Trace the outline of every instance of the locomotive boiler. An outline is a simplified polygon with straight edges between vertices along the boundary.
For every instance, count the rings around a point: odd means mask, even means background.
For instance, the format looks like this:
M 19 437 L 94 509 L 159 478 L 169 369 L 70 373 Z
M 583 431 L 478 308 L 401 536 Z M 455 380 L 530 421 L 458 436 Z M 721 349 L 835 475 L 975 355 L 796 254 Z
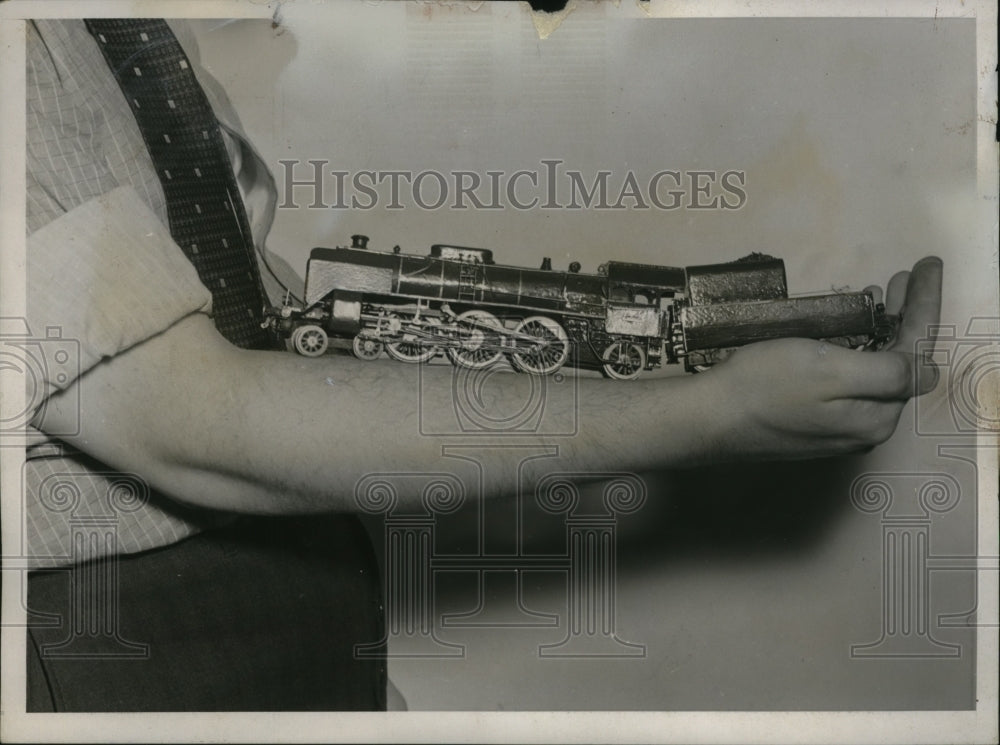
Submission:
M 486 368 L 506 359 L 516 371 L 545 375 L 568 363 L 597 366 L 608 378 L 629 379 L 664 364 L 683 363 L 687 371 L 697 371 L 720 361 L 734 349 L 755 341 L 792 336 L 823 339 L 848 347 L 878 346 L 893 334 L 893 320 L 868 292 L 836 293 L 789 298 L 783 260 L 757 253 L 732 262 L 682 268 L 615 261 L 602 264 L 597 273 L 583 273 L 575 262 L 565 270 L 554 270 L 547 258 L 538 269 L 496 264 L 489 249 L 435 243 L 426 255 L 370 250 L 367 236 L 354 235 L 350 247 L 313 248 L 307 266 L 304 304 L 271 309 L 265 322 L 279 338 L 288 339 L 296 352 L 308 356 L 324 355 L 332 341 L 347 344 L 360 359 L 375 359 L 383 353 L 400 362 L 421 363 L 442 355 L 459 367 Z

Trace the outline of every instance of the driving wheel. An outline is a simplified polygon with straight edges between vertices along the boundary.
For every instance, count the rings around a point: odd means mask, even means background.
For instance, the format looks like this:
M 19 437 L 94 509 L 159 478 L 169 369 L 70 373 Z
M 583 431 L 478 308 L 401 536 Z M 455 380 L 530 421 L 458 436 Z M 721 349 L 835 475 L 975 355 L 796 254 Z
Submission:
M 485 368 L 494 364 L 503 356 L 502 341 L 505 331 L 499 320 L 491 313 L 481 310 L 468 310 L 456 316 L 458 346 L 448 347 L 447 354 L 452 363 L 457 366 L 473 369 Z
M 539 316 L 532 316 L 522 320 L 515 330 L 515 334 L 525 335 L 536 338 L 538 342 L 533 342 L 517 337 L 516 342 L 519 351 L 513 353 L 510 358 L 513 366 L 521 372 L 543 375 L 554 373 L 565 363 L 569 353 L 569 340 L 565 331 L 559 323 L 550 318 Z
M 402 331 L 398 341 L 387 342 L 385 346 L 387 354 L 392 358 L 398 361 L 408 363 L 422 363 L 430 360 L 438 354 L 441 349 L 427 337 L 436 338 L 435 330 L 429 327 L 440 326 L 438 319 L 434 317 L 425 317 L 420 322 L 413 319 L 401 321 L 403 326 L 417 326 L 416 330 Z

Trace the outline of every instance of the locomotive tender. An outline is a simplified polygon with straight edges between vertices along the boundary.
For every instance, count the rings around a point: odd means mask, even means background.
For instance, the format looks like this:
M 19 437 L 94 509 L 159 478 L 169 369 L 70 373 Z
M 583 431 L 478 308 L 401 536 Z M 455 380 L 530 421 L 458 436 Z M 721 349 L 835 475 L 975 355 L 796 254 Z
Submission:
M 489 249 L 434 244 L 428 256 L 369 250 L 367 236 L 354 235 L 351 247 L 313 248 L 307 267 L 304 304 L 271 309 L 264 324 L 301 354 L 316 357 L 326 352 L 332 338 L 349 343 L 356 357 L 371 360 L 385 352 L 395 360 L 421 364 L 443 353 L 454 365 L 475 369 L 490 367 L 505 357 L 517 371 L 543 375 L 555 372 L 566 363 L 597 365 L 609 378 L 628 379 L 664 364 L 683 363 L 687 371 L 698 371 L 724 359 L 734 348 L 760 340 L 794 336 L 826 340 L 847 347 L 877 347 L 893 335 L 894 321 L 868 292 L 836 293 L 789 298 L 783 260 L 755 253 L 733 262 L 683 268 L 609 261 L 595 274 L 582 273 L 576 261 L 565 271 L 553 270 L 548 258 L 538 270 L 496 264 Z

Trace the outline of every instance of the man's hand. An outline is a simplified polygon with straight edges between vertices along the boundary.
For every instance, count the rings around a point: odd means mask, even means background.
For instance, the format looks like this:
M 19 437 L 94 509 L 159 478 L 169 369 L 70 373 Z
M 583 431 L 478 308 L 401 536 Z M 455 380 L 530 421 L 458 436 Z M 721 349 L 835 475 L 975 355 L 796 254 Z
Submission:
M 937 384 L 938 370 L 929 360 L 915 358 L 916 341 L 928 338 L 939 319 L 942 270 L 941 260 L 930 256 L 917 263 L 911 272 L 900 272 L 890 280 L 886 295 L 886 312 L 902 319 L 896 337 L 877 353 L 864 353 L 821 342 L 799 339 L 784 339 L 750 345 L 735 352 L 730 359 L 702 376 L 702 384 L 715 390 L 718 402 L 711 415 L 721 421 L 720 448 L 742 459 L 773 458 L 805 458 L 854 452 L 882 443 L 892 435 L 908 398 L 929 392 Z M 870 288 L 880 302 L 881 289 Z

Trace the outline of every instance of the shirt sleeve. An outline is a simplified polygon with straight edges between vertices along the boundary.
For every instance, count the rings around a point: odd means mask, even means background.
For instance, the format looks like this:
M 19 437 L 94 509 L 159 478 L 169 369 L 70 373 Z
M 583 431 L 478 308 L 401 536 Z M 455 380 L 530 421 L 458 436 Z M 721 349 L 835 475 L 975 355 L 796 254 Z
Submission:
M 41 354 L 44 398 L 66 387 L 104 358 L 112 357 L 162 331 L 193 312 L 211 313 L 211 295 L 198 278 L 197 272 L 162 223 L 132 187 L 122 186 L 73 208 L 27 237 L 27 317 L 29 333 L 36 339 L 62 338 L 61 344 L 38 344 L 34 353 Z

